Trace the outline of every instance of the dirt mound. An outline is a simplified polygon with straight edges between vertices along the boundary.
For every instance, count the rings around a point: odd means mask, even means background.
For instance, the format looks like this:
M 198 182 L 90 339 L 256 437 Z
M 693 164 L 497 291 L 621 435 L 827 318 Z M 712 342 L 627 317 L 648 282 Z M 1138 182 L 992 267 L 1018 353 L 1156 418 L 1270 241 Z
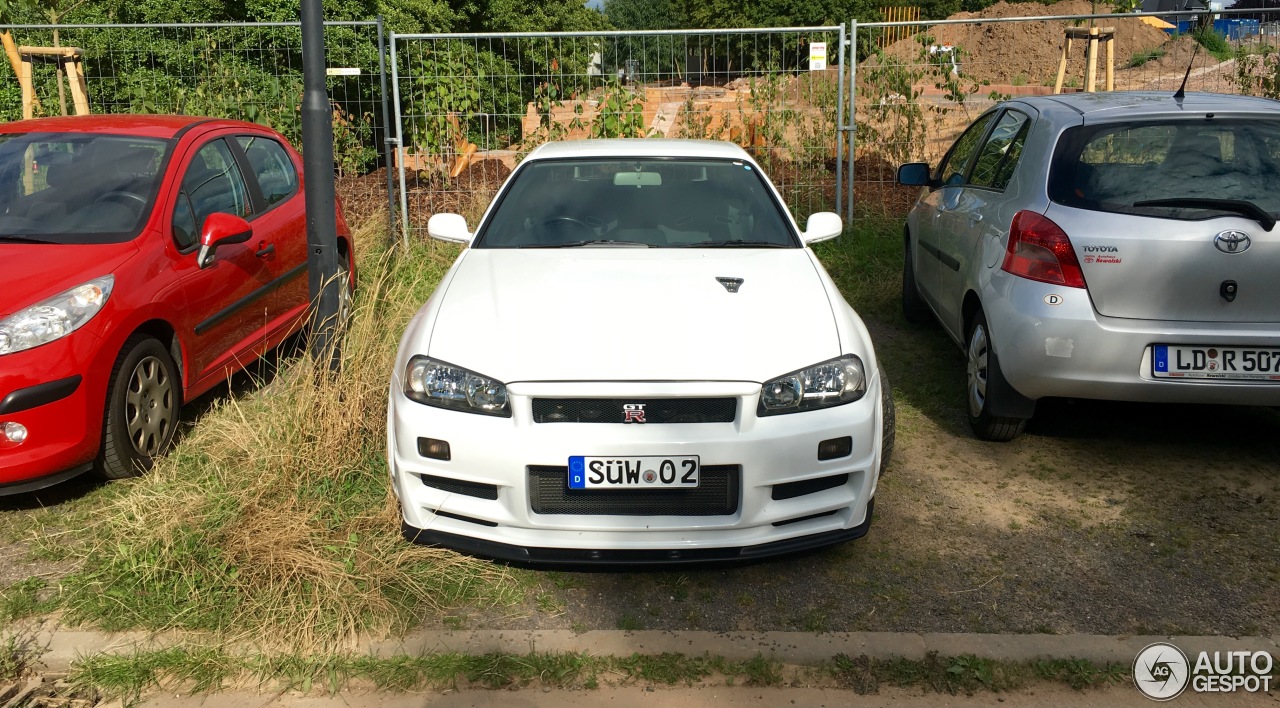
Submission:
M 1020 85 L 1052 85 L 1060 57 L 1064 29 L 1075 24 L 1070 21 L 1012 22 L 932 26 L 925 34 L 896 42 L 886 50 L 889 55 L 908 62 L 918 62 L 925 38 L 924 47 L 949 45 L 960 49 L 960 68 L 965 76 L 994 83 Z M 1117 70 L 1127 65 L 1131 56 L 1160 46 L 1169 40 L 1169 35 L 1137 18 L 1117 16 L 1095 20 L 1098 27 L 1115 27 L 1114 53 Z M 964 12 L 953 15 L 949 19 L 981 19 L 1059 15 L 1090 14 L 1092 5 L 1086 0 L 1065 0 L 1054 4 L 999 2 L 977 13 Z M 1083 84 L 1086 41 L 1073 41 L 1067 72 L 1068 83 Z M 1099 81 L 1102 77 L 1105 54 L 1099 49 Z

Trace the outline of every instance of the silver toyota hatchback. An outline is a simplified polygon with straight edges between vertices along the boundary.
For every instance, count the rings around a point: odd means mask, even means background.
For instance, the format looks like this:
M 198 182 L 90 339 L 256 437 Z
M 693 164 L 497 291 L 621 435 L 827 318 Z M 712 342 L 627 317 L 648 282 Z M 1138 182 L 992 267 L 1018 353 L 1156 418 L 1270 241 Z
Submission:
M 902 305 L 908 321 L 923 321 L 934 315 L 966 352 L 968 417 L 979 438 L 1004 441 L 1020 435 L 1039 398 L 1062 397 L 1155 402 L 1280 405 L 1280 231 L 1280 101 L 1229 95 L 1119 92 L 1036 97 L 1007 101 L 984 113 L 960 136 L 933 171 L 923 162 L 900 166 L 898 181 L 922 189 L 906 221 Z

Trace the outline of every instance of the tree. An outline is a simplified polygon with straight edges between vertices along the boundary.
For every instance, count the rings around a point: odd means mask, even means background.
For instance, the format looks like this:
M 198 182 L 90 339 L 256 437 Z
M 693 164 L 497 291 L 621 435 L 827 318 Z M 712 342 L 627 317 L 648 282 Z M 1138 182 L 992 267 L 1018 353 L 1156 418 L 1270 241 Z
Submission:
M 608 22 L 618 29 L 627 30 L 657 30 L 689 27 L 686 17 L 673 4 L 678 0 L 605 0 L 603 7 L 604 15 Z

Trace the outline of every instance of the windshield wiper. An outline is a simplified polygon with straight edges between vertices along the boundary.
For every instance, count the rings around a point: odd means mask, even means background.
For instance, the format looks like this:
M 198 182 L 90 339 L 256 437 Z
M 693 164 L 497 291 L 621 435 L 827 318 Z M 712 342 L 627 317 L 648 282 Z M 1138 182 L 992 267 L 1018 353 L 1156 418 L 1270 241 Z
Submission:
M 678 247 L 687 248 L 792 248 L 792 245 L 780 244 L 768 242 L 762 242 L 739 240 L 723 240 L 716 241 L 682 244 Z
M 7 241 L 19 243 L 38 244 L 54 244 L 58 242 L 41 239 L 33 238 L 25 236 L 10 234 L 0 234 L 0 241 Z
M 1176 198 L 1139 201 L 1132 205 L 1136 207 L 1182 207 L 1196 209 L 1220 210 L 1236 213 L 1250 218 L 1258 222 L 1269 233 L 1277 222 L 1273 215 L 1252 202 L 1246 200 L 1202 198 Z
M 658 247 L 657 245 L 631 241 L 627 241 L 608 239 L 592 239 L 550 244 L 535 244 L 522 246 L 519 248 L 564 248 L 601 245 L 616 246 L 630 246 L 652 248 Z

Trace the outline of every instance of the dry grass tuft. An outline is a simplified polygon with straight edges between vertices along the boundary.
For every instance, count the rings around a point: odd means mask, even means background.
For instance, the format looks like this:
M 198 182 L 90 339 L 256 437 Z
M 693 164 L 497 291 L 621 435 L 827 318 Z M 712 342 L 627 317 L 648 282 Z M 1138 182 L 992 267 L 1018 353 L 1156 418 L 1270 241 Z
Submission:
M 362 635 L 396 631 L 457 604 L 512 603 L 521 591 L 503 568 L 445 551 L 412 546 L 400 539 L 398 510 L 388 488 L 385 455 L 386 396 L 390 370 L 401 331 L 456 255 L 457 249 L 420 244 L 407 252 L 375 250 L 382 233 L 363 233 L 356 236 L 364 248 L 356 304 L 342 347 L 340 372 L 331 375 L 305 355 L 285 360 L 271 382 L 248 396 L 223 400 L 204 416 L 173 453 L 110 504 L 98 529 L 85 569 L 68 580 L 68 617 L 112 628 L 136 627 L 211 630 L 232 638 L 307 650 L 349 644 Z

